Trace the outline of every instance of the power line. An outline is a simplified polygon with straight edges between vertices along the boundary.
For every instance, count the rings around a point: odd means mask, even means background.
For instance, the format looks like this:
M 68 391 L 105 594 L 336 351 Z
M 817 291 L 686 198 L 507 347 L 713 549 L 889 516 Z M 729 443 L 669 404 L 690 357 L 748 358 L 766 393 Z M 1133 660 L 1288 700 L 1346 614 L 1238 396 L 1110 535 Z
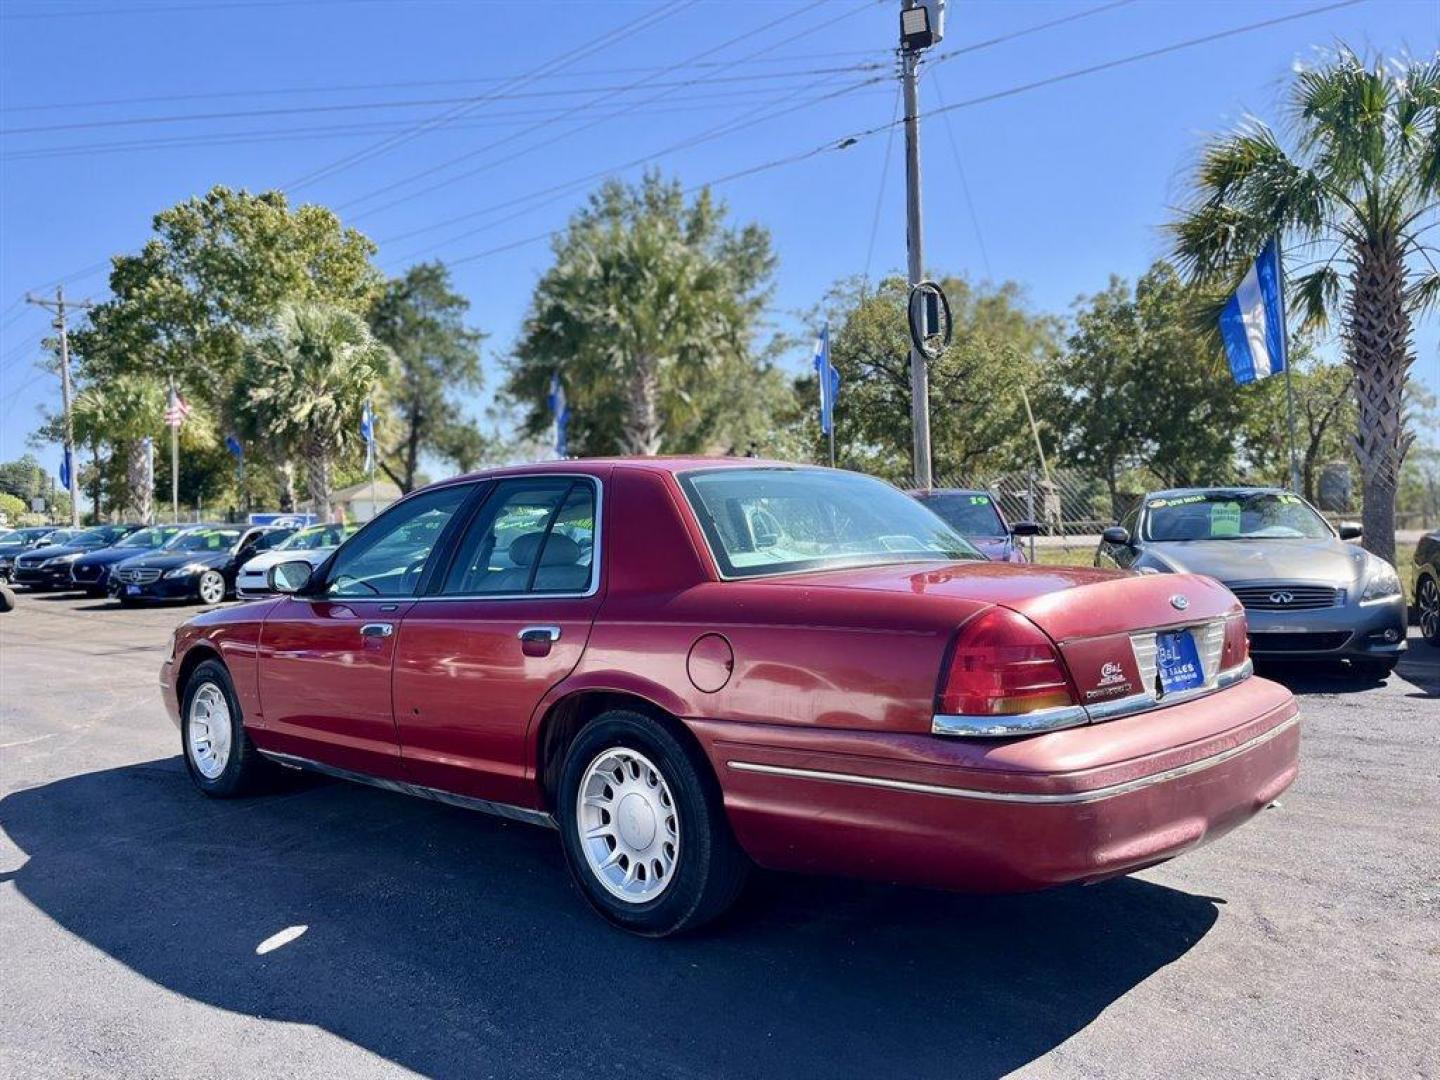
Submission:
M 594 120 L 563 132 L 550 139 L 524 147 L 518 151 L 419 189 L 380 207 L 374 207 L 357 217 L 374 214 L 473 176 L 595 127 L 604 120 Z M 527 133 L 518 132 L 385 185 L 339 205 L 342 210 L 442 171 L 510 142 Z M 682 67 L 693 61 L 706 58 L 760 34 L 783 22 L 790 21 L 822 5 L 828 0 L 811 0 L 803 8 L 778 17 L 674 63 L 658 74 L 664 74 Z M 753 56 L 772 51 L 800 37 L 813 35 L 815 28 L 807 26 L 804 30 L 773 42 Z M 623 111 L 628 112 L 666 96 L 667 90 L 631 104 Z M 559 122 L 579 111 L 579 107 L 571 112 L 536 125 L 533 130 L 539 130 Z M 831 21 L 832 24 L 869 6 L 870 0 L 862 0 L 862 4 Z M 649 77 L 630 85 L 626 90 L 632 90 L 651 82 Z M 614 96 L 620 91 L 612 91 L 590 105 Z
M 892 113 L 892 125 L 887 138 L 875 208 L 872 219 L 872 225 L 867 246 L 862 280 L 868 285 L 875 246 L 877 240 L 883 202 L 893 148 L 895 130 L 894 123 L 899 117 L 901 105 L 901 89 L 897 84 L 894 107 Z
M 248 129 L 110 142 L 63 144 L 0 154 L 0 160 L 11 162 L 141 151 L 259 144 L 317 138 L 347 138 L 403 130 L 407 125 L 406 121 L 366 122 L 348 124 Z M 775 100 L 774 87 L 751 90 L 735 90 L 720 94 L 688 96 L 675 99 L 675 104 L 646 109 L 645 115 L 703 112 L 766 94 L 768 100 Z M 452 130 L 533 126 L 533 119 L 553 116 L 563 111 L 565 107 L 543 109 L 513 110 L 483 118 L 458 120 L 447 126 Z M 602 114 L 602 120 L 627 115 L 630 110 L 621 108 Z M 787 94 L 798 88 L 787 88 Z
M 1144 60 L 1361 3 L 1364 0 L 1339 0 L 1337 2 L 1193 38 L 1030 82 L 947 105 L 926 114 L 946 113 L 987 103 Z M 740 169 L 686 189 L 687 193 L 715 186 L 800 162 L 829 152 L 847 149 L 863 139 L 904 124 L 904 117 L 827 141 L 817 146 Z M 559 235 L 559 230 L 549 230 L 460 258 L 448 260 L 450 266 L 462 265 Z
M 344 156 L 283 185 L 282 190 L 291 191 L 300 189 L 386 152 L 429 131 L 488 103 L 493 95 L 480 95 L 465 104 L 455 106 L 403 132 L 380 141 L 367 148 Z M 668 11 L 662 4 L 587 43 L 563 53 L 514 78 L 504 86 L 522 86 L 538 74 L 562 69 L 606 47 L 626 34 L 656 20 L 663 14 L 674 14 L 693 6 L 695 0 L 685 0 Z
M 380 240 L 381 244 L 392 243 L 526 202 L 533 204 L 504 217 L 447 238 L 403 256 L 406 261 L 509 222 L 553 203 L 597 179 L 633 168 L 679 150 L 687 149 L 851 93 L 881 80 L 877 78 L 849 85 L 759 116 L 753 114 L 770 106 L 771 102 L 681 141 L 639 156 L 621 164 L 609 166 L 550 187 L 516 197 L 427 226 L 414 229 Z
M 983 234 L 957 141 L 953 128 L 951 115 L 944 110 L 944 100 L 943 91 L 938 78 L 932 68 L 929 74 L 929 83 L 934 90 L 941 107 L 939 111 L 942 116 L 964 198 L 987 279 L 993 280 L 993 275 Z
M 457 97 L 385 100 L 203 113 L 188 113 L 111 119 L 0 129 L 0 137 L 121 127 L 343 112 L 372 112 L 379 109 L 404 109 L 468 103 L 476 100 L 473 95 Z M 667 83 L 651 83 L 650 86 L 677 88 L 767 80 L 804 78 L 814 74 L 880 69 L 882 64 L 872 63 L 827 68 L 688 79 Z M 644 81 L 612 86 L 584 87 L 488 94 L 488 101 L 504 101 L 571 96 L 581 94 L 606 93 L 611 95 L 628 91 L 644 85 Z M 661 70 L 673 71 L 679 64 Z M 829 0 L 814 0 L 821 4 Z
M 978 51 L 1005 42 L 1042 31 L 1062 22 L 1070 22 L 1080 18 L 1085 18 L 1131 2 L 1131 0 L 1113 0 L 1096 8 L 1071 15 L 1059 20 L 1053 20 L 1021 28 L 997 37 L 968 44 L 952 51 L 952 55 L 959 55 L 963 53 Z M 496 209 L 522 202 L 523 198 L 513 199 L 498 205 L 466 213 L 450 219 L 437 225 L 410 231 L 400 236 L 380 241 L 383 243 L 423 233 L 444 225 L 475 218 Z M 484 231 L 519 217 L 555 200 L 548 199 L 543 202 L 529 208 L 483 226 L 468 231 L 441 243 L 421 250 L 421 254 L 446 245 L 458 239 Z M 614 171 L 627 169 L 657 156 L 692 145 L 691 140 L 662 149 L 641 159 L 605 169 L 590 174 L 581 180 L 602 176 Z M 566 184 L 554 187 L 549 191 L 564 191 L 580 181 L 571 181 Z M 707 141 L 712 133 L 703 133 L 703 137 L 694 141 Z M 752 123 L 758 124 L 774 117 L 762 117 Z M 740 130 L 753 124 L 739 125 L 732 130 Z M 452 179 L 462 179 L 475 173 L 471 172 Z M 786 42 L 782 41 L 772 44 L 771 48 L 778 47 Z M 385 206 L 367 212 L 375 212 L 389 208 Z M 795 109 L 788 109 L 774 115 L 782 115 Z M 858 8 L 842 17 L 843 18 L 864 8 Z M 432 188 L 413 194 L 426 194 Z M 808 102 L 795 108 L 808 107 Z M 877 79 L 871 81 L 878 82 L 883 80 Z
M 120 105 L 278 96 L 296 96 L 351 93 L 358 91 L 386 90 L 507 83 L 516 76 L 480 77 L 321 85 L 308 87 L 263 88 L 195 93 L 176 93 L 62 103 L 41 103 L 25 105 L 0 105 L 0 113 L 50 111 L 112 107 Z M 778 58 L 757 57 L 742 63 L 771 65 L 781 63 L 788 65 L 861 56 L 877 59 L 889 50 L 867 49 L 863 50 L 838 50 L 789 55 Z M 546 72 L 535 76 L 535 81 L 564 78 L 591 78 L 638 74 L 666 69 L 669 65 L 633 65 L 566 73 Z M 701 61 L 689 65 L 700 69 L 727 66 L 727 62 Z M 756 77 L 779 77 L 782 73 L 757 73 Z M 859 65 L 833 68 L 838 71 Z

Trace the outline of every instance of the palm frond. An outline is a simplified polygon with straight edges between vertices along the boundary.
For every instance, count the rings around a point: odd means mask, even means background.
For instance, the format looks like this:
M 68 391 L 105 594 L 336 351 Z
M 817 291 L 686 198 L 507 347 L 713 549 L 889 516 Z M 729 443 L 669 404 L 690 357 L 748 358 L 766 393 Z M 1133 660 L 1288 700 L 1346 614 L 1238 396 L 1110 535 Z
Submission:
M 1291 301 L 1291 313 L 1300 317 L 1302 329 L 1324 330 L 1328 324 L 1329 312 L 1339 305 L 1341 293 L 1341 280 L 1339 272 L 1330 262 L 1317 269 L 1290 279 L 1287 283 Z

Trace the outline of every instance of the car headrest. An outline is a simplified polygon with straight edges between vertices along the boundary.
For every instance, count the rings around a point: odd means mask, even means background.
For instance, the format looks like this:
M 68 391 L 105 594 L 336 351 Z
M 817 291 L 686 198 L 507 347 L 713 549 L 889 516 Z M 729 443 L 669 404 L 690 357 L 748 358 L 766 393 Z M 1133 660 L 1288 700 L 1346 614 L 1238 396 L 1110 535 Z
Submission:
M 551 533 L 545 548 L 542 565 L 549 566 L 562 566 L 573 565 L 578 562 L 582 554 L 580 546 L 573 540 L 560 533 Z M 546 535 L 542 530 L 522 534 L 512 542 L 509 549 L 510 560 L 517 566 L 527 567 L 533 564 L 541 544 L 545 541 Z

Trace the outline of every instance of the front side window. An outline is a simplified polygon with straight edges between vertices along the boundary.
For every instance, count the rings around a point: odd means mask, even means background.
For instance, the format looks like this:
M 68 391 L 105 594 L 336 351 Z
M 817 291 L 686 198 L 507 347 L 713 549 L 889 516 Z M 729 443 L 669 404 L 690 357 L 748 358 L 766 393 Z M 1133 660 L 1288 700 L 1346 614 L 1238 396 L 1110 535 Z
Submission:
M 793 571 L 908 562 L 983 559 L 983 555 L 930 510 L 888 484 L 859 474 L 808 469 L 764 468 L 729 468 L 683 474 L 678 478 L 724 577 L 749 577 Z
M 1187 495 L 1154 497 L 1145 502 L 1145 540 L 1171 542 L 1246 539 L 1326 539 L 1332 536 L 1329 526 L 1303 499 L 1291 493 L 1263 492 L 1209 492 Z
M 388 597 L 413 595 L 430 554 L 453 516 L 473 490 L 472 484 L 461 484 L 432 490 L 404 500 L 358 533 L 336 556 L 323 588 L 326 597 Z
M 595 490 L 592 481 L 567 477 L 541 477 L 501 481 L 468 528 L 442 588 L 443 594 L 457 596 L 492 596 L 537 593 L 583 594 L 590 590 L 594 574 Z

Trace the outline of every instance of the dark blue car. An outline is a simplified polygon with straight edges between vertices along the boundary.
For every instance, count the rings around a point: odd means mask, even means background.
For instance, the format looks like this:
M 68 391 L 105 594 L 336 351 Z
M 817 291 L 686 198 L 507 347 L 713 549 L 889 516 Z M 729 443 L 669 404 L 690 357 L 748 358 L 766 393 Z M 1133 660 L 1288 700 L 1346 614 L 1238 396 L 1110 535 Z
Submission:
M 15 557 L 12 579 L 16 585 L 38 591 L 70 588 L 70 568 L 82 555 L 112 546 L 140 528 L 137 523 L 99 526 L 78 532 L 59 542 L 49 538 L 41 545 Z
M 296 530 L 284 527 L 215 524 L 192 526 L 173 538 L 164 548 L 128 559 L 113 566 L 107 592 L 124 606 L 146 601 L 185 600 L 216 605 L 233 592 L 238 569 L 246 560 L 280 542 Z
M 94 596 L 105 596 L 108 590 L 110 572 L 115 565 L 149 551 L 158 550 L 190 526 L 170 524 L 146 527 L 130 534 L 112 546 L 84 553 L 70 564 L 68 588 L 85 592 Z

